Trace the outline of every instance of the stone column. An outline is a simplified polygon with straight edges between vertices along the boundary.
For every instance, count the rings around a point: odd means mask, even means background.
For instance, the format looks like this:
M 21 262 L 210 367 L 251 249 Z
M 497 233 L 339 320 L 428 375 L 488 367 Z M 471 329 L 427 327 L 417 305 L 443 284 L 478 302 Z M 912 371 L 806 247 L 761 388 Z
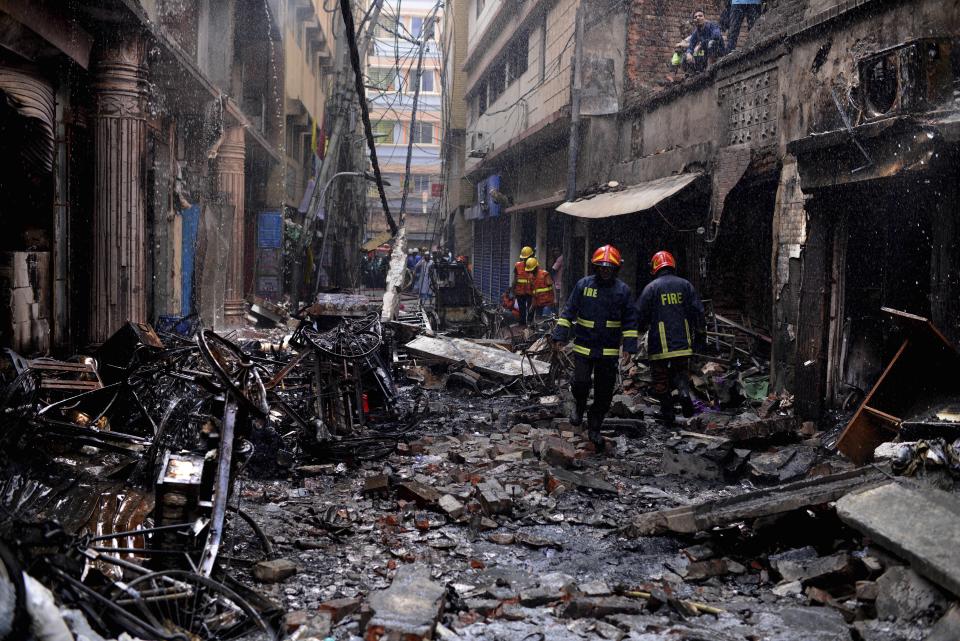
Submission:
M 243 281 L 244 253 L 245 196 L 244 173 L 245 148 L 243 127 L 235 126 L 226 130 L 218 152 L 217 174 L 218 188 L 232 214 L 232 219 L 227 223 L 231 238 L 225 240 L 228 244 L 228 255 L 224 309 L 224 322 L 228 325 L 235 325 L 244 323 L 245 309 Z
M 145 90 L 145 40 L 139 31 L 124 31 L 103 43 L 97 54 L 93 87 L 95 92 L 95 200 L 93 216 L 93 246 L 89 335 L 91 343 L 102 343 L 126 321 L 147 321 L 146 278 L 146 241 L 145 168 L 146 125 L 144 112 Z

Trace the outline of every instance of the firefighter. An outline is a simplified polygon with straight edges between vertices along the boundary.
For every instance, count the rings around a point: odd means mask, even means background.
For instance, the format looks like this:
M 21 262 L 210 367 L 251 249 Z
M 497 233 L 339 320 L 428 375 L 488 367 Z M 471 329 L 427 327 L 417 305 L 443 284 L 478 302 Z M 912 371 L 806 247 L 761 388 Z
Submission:
M 571 292 L 552 336 L 554 349 L 567 341 L 571 328 L 574 335 L 574 372 L 571 386 L 575 404 L 570 420 L 573 425 L 580 425 L 583 420 L 593 377 L 594 400 L 588 415 L 588 436 L 601 452 L 605 447 L 600 431 L 605 416 L 611 404 L 618 371 L 618 361 L 622 341 L 624 364 L 636 352 L 638 335 L 636 309 L 632 303 L 630 288 L 616 277 L 622 264 L 620 252 L 611 245 L 604 245 L 595 251 L 591 260 L 595 273 L 580 280 Z
M 704 310 L 701 300 L 690 282 L 676 275 L 676 261 L 669 251 L 659 251 L 651 258 L 651 274 L 654 278 L 644 289 L 637 302 L 638 324 L 640 331 L 648 331 L 648 354 L 651 364 L 654 393 L 660 403 L 660 417 L 666 425 L 672 426 L 675 421 L 673 390 L 678 392 L 681 409 L 685 417 L 693 416 L 693 406 L 690 394 L 688 375 L 689 361 L 696 345 L 702 343 Z
M 534 257 L 530 257 L 525 262 L 525 269 L 531 277 L 532 282 L 533 310 L 532 316 L 535 317 L 553 313 L 553 308 L 555 304 L 555 297 L 553 280 L 549 273 L 539 265 L 538 259 Z
M 526 260 L 534 256 L 534 249 L 528 246 L 526 246 L 521 249 L 519 261 L 514 264 L 514 275 L 513 292 L 518 304 L 520 315 L 520 326 L 526 326 L 528 321 L 528 317 L 532 300 L 532 279 L 526 268 Z

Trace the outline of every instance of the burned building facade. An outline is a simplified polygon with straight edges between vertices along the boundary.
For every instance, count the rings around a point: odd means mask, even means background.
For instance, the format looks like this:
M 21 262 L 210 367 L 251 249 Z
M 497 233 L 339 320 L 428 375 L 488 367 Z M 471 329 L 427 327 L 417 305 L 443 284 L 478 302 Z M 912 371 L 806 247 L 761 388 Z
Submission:
M 324 69 L 328 69 L 330 16 L 309 2 L 201 2 L 120 0 L 106 3 L 5 3 L 2 9 L 4 52 L 0 67 L 7 173 L 2 186 L 6 226 L 2 250 L 2 343 L 24 353 L 71 350 L 103 341 L 127 320 L 146 321 L 195 315 L 207 326 L 229 326 L 243 322 L 246 298 L 258 289 L 258 222 L 262 212 L 283 211 L 284 202 L 300 202 L 312 161 L 302 151 L 303 135 L 323 115 Z M 292 42 L 294 76 L 285 73 L 285 39 Z M 295 100 L 285 100 L 285 84 Z
M 658 4 L 636 0 L 610 8 L 583 2 L 587 28 L 580 83 L 582 94 L 577 158 L 570 162 L 571 71 L 562 74 L 553 126 L 545 121 L 489 150 L 473 166 L 468 159 L 466 176 L 479 183 L 493 174 L 510 201 L 492 218 L 513 247 L 541 242 L 540 225 L 526 224 L 524 201 L 561 229 L 566 279 L 586 271 L 586 248 L 613 241 L 624 253 L 627 265 L 620 276 L 638 290 L 649 280 L 648 257 L 666 248 L 679 257 L 680 271 L 700 288 L 713 311 L 751 331 L 771 356 L 771 389 L 795 393 L 800 411 L 807 417 L 820 416 L 827 407 L 856 405 L 897 350 L 899 335 L 880 309 L 894 308 L 930 319 L 957 341 L 958 266 L 956 222 L 958 77 L 960 14 L 955 4 L 935 2 L 851 2 L 784 0 L 765 3 L 762 14 L 736 48 L 697 74 L 685 74 L 669 60 L 675 45 L 691 32 L 690 14 L 703 3 L 673 3 L 668 11 Z M 621 75 L 622 89 L 610 97 L 615 109 L 604 111 L 595 80 L 604 58 Z M 475 227 L 476 264 L 489 260 L 508 272 L 514 252 L 490 255 Z M 531 155 L 520 146 L 526 134 L 542 137 L 553 127 L 556 141 Z M 535 91 L 524 94 L 524 114 L 540 114 L 547 105 Z M 569 64 L 575 45 L 546 58 L 545 66 Z M 577 177 L 575 198 L 563 199 L 564 180 L 573 165 Z M 592 52 L 605 39 L 622 38 L 621 59 L 614 48 Z M 561 3 L 534 3 L 546 12 L 546 26 Z M 707 19 L 719 19 L 721 5 L 707 2 Z M 477 195 L 473 206 L 481 212 L 484 199 Z M 509 285 L 505 276 L 495 283 L 501 289 Z M 622 20 L 627 33 L 616 35 Z
M 825 407 L 851 402 L 870 388 L 896 349 L 895 327 L 880 312 L 885 306 L 928 317 L 956 341 L 957 270 L 955 218 L 957 177 L 956 134 L 958 59 L 955 49 L 960 14 L 941 3 L 856 2 L 770 2 L 741 49 L 726 56 L 704 73 L 671 87 L 653 90 L 635 80 L 633 104 L 624 112 L 621 179 L 629 185 L 673 175 L 700 173 L 701 191 L 686 208 L 688 233 L 668 228 L 654 238 L 673 244 L 718 309 L 737 309 L 767 331 L 772 339 L 774 387 L 794 391 L 803 414 L 817 417 Z

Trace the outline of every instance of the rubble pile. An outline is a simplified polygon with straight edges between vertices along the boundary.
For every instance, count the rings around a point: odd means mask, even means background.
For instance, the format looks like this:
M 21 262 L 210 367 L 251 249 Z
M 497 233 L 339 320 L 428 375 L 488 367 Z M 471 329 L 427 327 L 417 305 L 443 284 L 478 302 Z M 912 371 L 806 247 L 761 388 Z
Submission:
M 93 356 L 68 362 L 6 358 L 2 506 L 9 517 L 0 532 L 4 565 L 27 570 L 23 594 L 45 594 L 49 619 L 78 638 L 86 625 L 105 638 L 224 638 L 339 639 L 643 639 L 882 641 L 958 638 L 960 573 L 952 554 L 960 507 L 953 493 L 917 484 L 922 480 L 950 490 L 956 455 L 946 436 L 883 445 L 874 464 L 859 467 L 833 450 L 833 438 L 794 415 L 791 395 L 769 393 L 756 379 L 760 370 L 698 358 L 700 412 L 671 430 L 653 417 L 658 409 L 647 392 L 644 365 L 632 364 L 602 428 L 603 451 L 568 420 L 563 355 L 547 355 L 537 334 L 524 335 L 517 352 L 500 340 L 455 338 L 357 313 L 336 315 L 336 306 L 306 310 L 269 331 L 244 329 L 228 338 L 205 329 L 192 338 L 129 325 Z

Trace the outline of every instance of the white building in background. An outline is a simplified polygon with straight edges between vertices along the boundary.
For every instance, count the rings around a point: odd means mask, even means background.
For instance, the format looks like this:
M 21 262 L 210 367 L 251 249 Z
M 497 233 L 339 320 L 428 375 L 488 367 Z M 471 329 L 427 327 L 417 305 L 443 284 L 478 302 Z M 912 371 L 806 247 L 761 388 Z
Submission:
M 375 38 L 367 57 L 367 92 L 379 163 L 384 177 L 391 184 L 385 188 L 390 209 L 396 220 L 400 210 L 408 145 L 412 138 L 411 177 L 406 210 L 407 236 L 410 246 L 426 249 L 438 243 L 442 236 L 440 206 L 442 192 L 440 143 L 442 139 L 441 122 L 443 74 L 440 53 L 442 13 L 436 0 L 386 0 L 375 33 Z M 371 187 L 368 196 L 367 239 L 388 230 L 376 187 Z M 416 119 L 411 127 L 417 66 L 421 43 L 423 47 L 423 60 Z

